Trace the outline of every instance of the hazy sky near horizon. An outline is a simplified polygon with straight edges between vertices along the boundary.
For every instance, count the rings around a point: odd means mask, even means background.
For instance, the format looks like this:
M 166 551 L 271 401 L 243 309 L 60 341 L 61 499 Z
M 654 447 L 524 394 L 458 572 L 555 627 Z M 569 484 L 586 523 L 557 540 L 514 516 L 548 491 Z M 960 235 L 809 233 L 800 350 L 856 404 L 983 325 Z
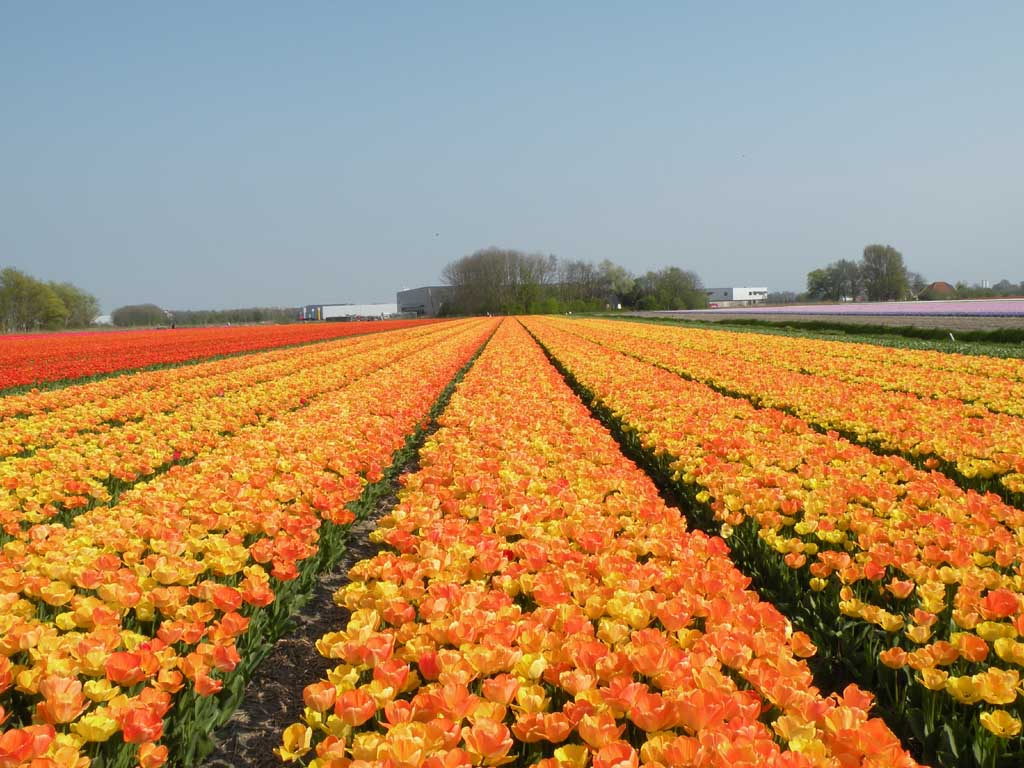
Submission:
M 320 3 L 30 3 L 0 0 L 0 211 L 0 266 L 14 266 L 44 280 L 69 280 L 97 296 L 106 312 L 126 303 L 152 302 L 173 309 L 391 301 L 399 288 L 438 283 L 443 265 L 478 248 L 495 245 L 595 261 L 609 258 L 636 273 L 671 265 L 695 270 L 707 285 L 764 285 L 773 290 L 802 290 L 807 271 L 840 258 L 857 259 L 867 243 L 892 243 L 929 280 L 1024 279 L 1024 2 L 669 3 Z

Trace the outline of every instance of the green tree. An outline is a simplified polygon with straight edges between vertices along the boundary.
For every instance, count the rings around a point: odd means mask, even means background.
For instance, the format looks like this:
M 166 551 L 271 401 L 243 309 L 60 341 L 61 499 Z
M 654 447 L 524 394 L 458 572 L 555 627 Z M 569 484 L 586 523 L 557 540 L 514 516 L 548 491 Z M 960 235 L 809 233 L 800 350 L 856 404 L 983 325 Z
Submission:
M 807 274 L 807 293 L 810 298 L 837 301 L 856 298 L 862 291 L 862 282 L 861 267 L 855 262 L 845 259 L 834 262 L 823 268 L 813 270 Z
M 703 308 L 707 306 L 707 298 L 700 279 L 694 272 L 675 267 L 668 267 L 657 271 L 650 271 L 636 280 L 634 292 L 637 306 L 642 309 L 652 310 L 661 309 L 666 310 Z
M 601 287 L 606 299 L 616 299 L 618 303 L 625 303 L 634 290 L 636 281 L 633 275 L 621 266 L 605 259 L 598 266 L 598 274 Z
M 143 304 L 141 305 L 128 305 L 117 308 L 112 313 L 111 318 L 114 325 L 121 327 L 152 326 L 164 324 L 168 321 L 167 313 L 158 306 L 151 304 Z
M 806 284 L 808 297 L 812 299 L 828 299 L 832 297 L 833 289 L 830 273 L 826 268 L 818 268 L 808 273 Z
M 51 330 L 62 327 L 68 315 L 68 310 L 57 293 L 48 285 L 14 268 L 5 268 L 0 273 L 0 322 L 5 332 L 12 332 L 45 329 Z
M 49 285 L 38 282 L 34 289 L 35 297 L 34 301 L 37 308 L 37 327 L 47 330 L 55 330 L 65 327 L 69 312 L 59 295 Z
M 96 298 L 68 282 L 58 283 L 52 282 L 48 285 L 63 303 L 67 310 L 67 315 L 64 326 L 75 328 L 86 327 L 92 324 L 95 319 L 100 313 L 99 304 Z
M 535 312 L 553 284 L 557 271 L 557 259 L 553 256 L 526 253 L 512 249 L 492 247 L 474 252 L 446 265 L 441 278 L 454 289 L 450 310 L 452 314 L 479 315 L 489 313 L 526 313 Z
M 865 247 L 861 263 L 861 272 L 867 297 L 870 301 L 883 301 L 904 299 L 909 291 L 909 280 L 902 254 L 890 245 L 873 244 Z

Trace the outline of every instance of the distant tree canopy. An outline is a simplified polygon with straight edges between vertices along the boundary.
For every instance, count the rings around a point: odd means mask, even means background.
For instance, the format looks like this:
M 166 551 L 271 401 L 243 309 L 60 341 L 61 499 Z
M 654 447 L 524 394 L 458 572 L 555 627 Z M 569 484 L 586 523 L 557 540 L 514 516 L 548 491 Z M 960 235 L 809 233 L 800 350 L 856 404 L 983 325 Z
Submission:
M 0 328 L 4 332 L 17 332 L 35 330 L 53 330 L 89 326 L 99 314 L 99 306 L 96 298 L 69 283 L 44 283 L 14 268 L 4 268 L 0 273 Z
M 299 311 L 298 307 L 287 308 L 275 307 L 252 307 L 248 308 L 217 310 L 171 310 L 170 315 L 174 322 L 179 326 L 188 326 L 238 324 L 273 323 L 277 324 L 295 322 Z
M 707 303 L 700 279 L 695 273 L 674 266 L 635 277 L 622 267 L 606 259 L 597 265 L 581 260 L 560 260 L 554 256 L 493 247 L 477 251 L 448 264 L 442 272 L 442 280 L 454 289 L 453 298 L 446 304 L 445 313 L 463 315 L 557 313 L 569 311 L 591 311 L 621 306 L 648 309 L 672 309 L 705 307 Z
M 634 307 L 647 310 L 662 309 L 669 310 L 702 308 L 707 306 L 707 298 L 700 278 L 693 272 L 674 267 L 669 267 L 656 271 L 651 271 L 638 278 L 634 290 Z
M 114 326 L 127 327 L 160 325 L 170 323 L 169 313 L 154 304 L 143 304 L 122 306 L 114 310 L 110 316 Z
M 960 281 L 955 284 L 955 298 L 988 298 L 1012 296 L 1017 297 L 1024 296 L 1024 279 L 1019 284 L 1004 278 L 991 285 L 985 284 L 969 284 L 964 281 Z
M 258 307 L 237 309 L 213 310 L 165 310 L 153 303 L 122 306 L 112 312 L 112 322 L 118 327 L 133 327 L 163 325 L 190 326 L 268 323 L 287 323 L 296 321 L 298 314 L 298 308 L 262 308 Z
M 862 288 L 861 268 L 858 263 L 845 259 L 834 262 L 823 268 L 815 270 L 807 274 L 807 289 L 809 297 L 837 301 L 847 299 L 853 299 L 860 295 Z
M 475 315 L 488 313 L 529 313 L 537 311 L 542 301 L 547 298 L 547 288 L 552 284 L 557 273 L 557 259 L 552 255 L 530 254 L 514 250 L 491 247 L 476 252 L 446 265 L 442 272 L 442 279 L 454 289 L 450 309 L 457 314 Z
M 891 246 L 874 244 L 866 247 L 859 262 L 844 259 L 831 263 L 825 267 L 813 270 L 807 274 L 807 298 L 838 301 L 855 299 L 864 296 L 871 301 L 899 300 L 921 291 L 927 284 L 922 275 L 909 272 L 904 264 L 902 254 Z
M 868 246 L 864 249 L 861 266 L 861 275 L 868 300 L 873 301 L 899 300 L 907 297 L 909 290 L 909 280 L 902 254 L 892 246 L 875 244 Z

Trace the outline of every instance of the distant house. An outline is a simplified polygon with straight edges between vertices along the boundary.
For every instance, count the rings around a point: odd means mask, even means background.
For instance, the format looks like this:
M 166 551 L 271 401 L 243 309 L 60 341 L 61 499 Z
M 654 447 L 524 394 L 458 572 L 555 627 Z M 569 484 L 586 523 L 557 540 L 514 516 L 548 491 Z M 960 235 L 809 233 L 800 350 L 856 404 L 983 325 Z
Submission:
M 725 287 L 705 289 L 709 307 L 716 308 L 746 306 L 765 303 L 768 295 L 768 287 Z
M 925 287 L 916 297 L 923 300 L 933 300 L 954 298 L 957 292 L 954 286 L 944 281 L 936 281 Z

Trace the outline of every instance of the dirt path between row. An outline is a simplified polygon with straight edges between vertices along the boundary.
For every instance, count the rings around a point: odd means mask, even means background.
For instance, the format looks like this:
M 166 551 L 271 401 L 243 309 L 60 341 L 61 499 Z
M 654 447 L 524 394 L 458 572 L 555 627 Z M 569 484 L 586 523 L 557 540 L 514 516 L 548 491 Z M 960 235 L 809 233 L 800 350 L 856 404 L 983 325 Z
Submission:
M 376 555 L 380 547 L 369 541 L 368 535 L 376 526 L 378 519 L 397 504 L 397 481 L 392 492 L 383 498 L 368 517 L 353 524 L 345 555 L 335 569 L 321 576 L 311 599 L 294 619 L 297 627 L 278 641 L 270 655 L 261 664 L 247 686 L 242 703 L 225 726 L 213 736 L 218 746 L 203 764 L 203 768 L 279 768 L 283 765 L 272 750 L 280 745 L 283 729 L 300 719 L 303 707 L 302 693 L 305 686 L 322 678 L 338 662 L 321 657 L 314 644 L 327 632 L 344 629 L 348 621 L 348 611 L 334 604 L 333 594 L 348 581 L 348 572 L 356 562 Z M 402 468 L 402 473 L 416 472 L 415 459 Z

